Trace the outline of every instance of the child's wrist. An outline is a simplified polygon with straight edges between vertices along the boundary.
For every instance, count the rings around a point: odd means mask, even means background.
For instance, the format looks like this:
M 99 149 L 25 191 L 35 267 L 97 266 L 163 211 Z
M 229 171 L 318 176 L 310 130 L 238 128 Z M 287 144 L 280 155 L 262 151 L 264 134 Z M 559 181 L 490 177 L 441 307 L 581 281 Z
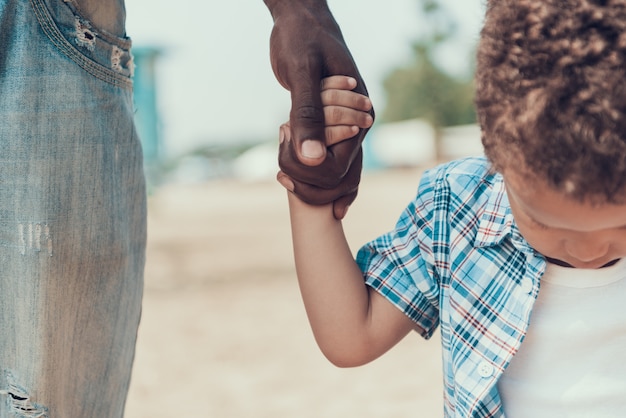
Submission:
M 328 216 L 333 218 L 333 203 L 330 203 L 322 205 L 315 205 L 305 202 L 292 192 L 288 192 L 288 200 L 290 208 L 293 211 L 304 212 L 313 216 Z

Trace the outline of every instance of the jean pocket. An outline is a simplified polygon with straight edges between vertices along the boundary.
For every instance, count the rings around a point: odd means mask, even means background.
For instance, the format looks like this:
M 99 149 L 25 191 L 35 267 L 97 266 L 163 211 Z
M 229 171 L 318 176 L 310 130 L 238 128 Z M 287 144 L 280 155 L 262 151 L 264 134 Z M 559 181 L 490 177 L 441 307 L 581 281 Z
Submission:
M 118 37 L 96 27 L 87 19 L 81 15 L 69 0 L 30 0 L 33 10 L 42 29 L 53 44 L 64 54 L 93 76 L 112 84 L 131 89 L 134 66 L 131 50 L 131 39 Z

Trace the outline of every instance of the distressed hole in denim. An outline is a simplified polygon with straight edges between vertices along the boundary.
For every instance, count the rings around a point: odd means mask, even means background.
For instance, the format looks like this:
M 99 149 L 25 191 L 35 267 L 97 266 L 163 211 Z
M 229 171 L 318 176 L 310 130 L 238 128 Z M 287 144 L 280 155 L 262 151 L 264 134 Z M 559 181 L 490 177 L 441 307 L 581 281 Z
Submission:
M 25 224 L 21 223 L 17 225 L 18 243 L 19 253 L 24 256 L 28 253 L 39 254 L 42 250 L 47 251 L 48 256 L 53 257 L 53 245 L 50 225 L 39 223 L 29 223 Z
M 90 26 L 80 20 L 80 18 L 76 17 L 75 22 L 75 31 L 76 41 L 79 46 L 84 47 L 91 51 L 95 49 L 96 36 L 95 32 L 91 30 Z
M 0 395 L 6 396 L 9 407 L 12 413 L 18 417 L 27 418 L 44 418 L 48 417 L 46 408 L 31 401 L 30 397 L 25 389 L 13 382 L 13 377 L 10 373 L 7 374 L 8 390 L 0 390 Z
M 123 62 L 125 51 L 117 46 L 113 45 L 111 52 L 111 66 L 113 70 L 124 74 L 125 66 L 131 78 L 134 74 L 134 58 L 132 53 L 128 52 L 128 58 L 125 64 Z
M 113 70 L 120 72 L 122 72 L 121 57 L 122 59 L 123 52 L 119 47 L 115 46 L 113 46 L 111 54 L 111 63 Z

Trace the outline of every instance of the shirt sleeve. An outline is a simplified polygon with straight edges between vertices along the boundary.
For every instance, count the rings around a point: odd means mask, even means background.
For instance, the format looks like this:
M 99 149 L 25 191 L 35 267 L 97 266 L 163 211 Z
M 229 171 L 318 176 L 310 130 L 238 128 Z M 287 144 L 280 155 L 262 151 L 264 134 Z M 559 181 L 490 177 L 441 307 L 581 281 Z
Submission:
M 433 238 L 435 179 L 437 174 L 428 172 L 423 176 L 418 189 L 417 198 L 409 204 L 400 217 L 394 229 L 363 246 L 357 254 L 356 261 L 363 273 L 366 284 L 377 291 L 414 321 L 422 331 L 422 337 L 430 338 L 439 324 L 439 281 L 436 274 Z

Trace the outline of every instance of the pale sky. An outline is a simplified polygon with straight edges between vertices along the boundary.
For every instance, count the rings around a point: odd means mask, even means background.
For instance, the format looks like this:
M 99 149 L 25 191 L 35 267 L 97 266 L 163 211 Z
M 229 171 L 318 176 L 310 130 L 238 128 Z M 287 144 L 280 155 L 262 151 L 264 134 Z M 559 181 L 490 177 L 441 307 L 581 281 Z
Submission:
M 262 0 L 201 1 L 197 0 L 127 0 L 127 29 L 136 46 L 161 46 L 166 51 L 160 59 L 157 73 L 159 106 L 163 125 L 162 135 L 167 154 L 178 154 L 211 140 L 234 141 L 241 139 L 270 139 L 276 136 L 279 124 L 287 119 L 290 105 L 288 93 L 275 80 L 269 62 L 269 38 L 272 26 L 271 17 Z M 342 30 L 346 41 L 368 86 L 375 107 L 382 111 L 384 99 L 381 81 L 389 71 L 407 61 L 411 57 L 410 43 L 420 32 L 419 0 L 327 0 Z M 475 42 L 483 15 L 482 0 L 445 0 L 447 7 L 459 18 L 461 35 L 455 50 L 446 53 L 447 66 L 454 68 L 466 60 Z

